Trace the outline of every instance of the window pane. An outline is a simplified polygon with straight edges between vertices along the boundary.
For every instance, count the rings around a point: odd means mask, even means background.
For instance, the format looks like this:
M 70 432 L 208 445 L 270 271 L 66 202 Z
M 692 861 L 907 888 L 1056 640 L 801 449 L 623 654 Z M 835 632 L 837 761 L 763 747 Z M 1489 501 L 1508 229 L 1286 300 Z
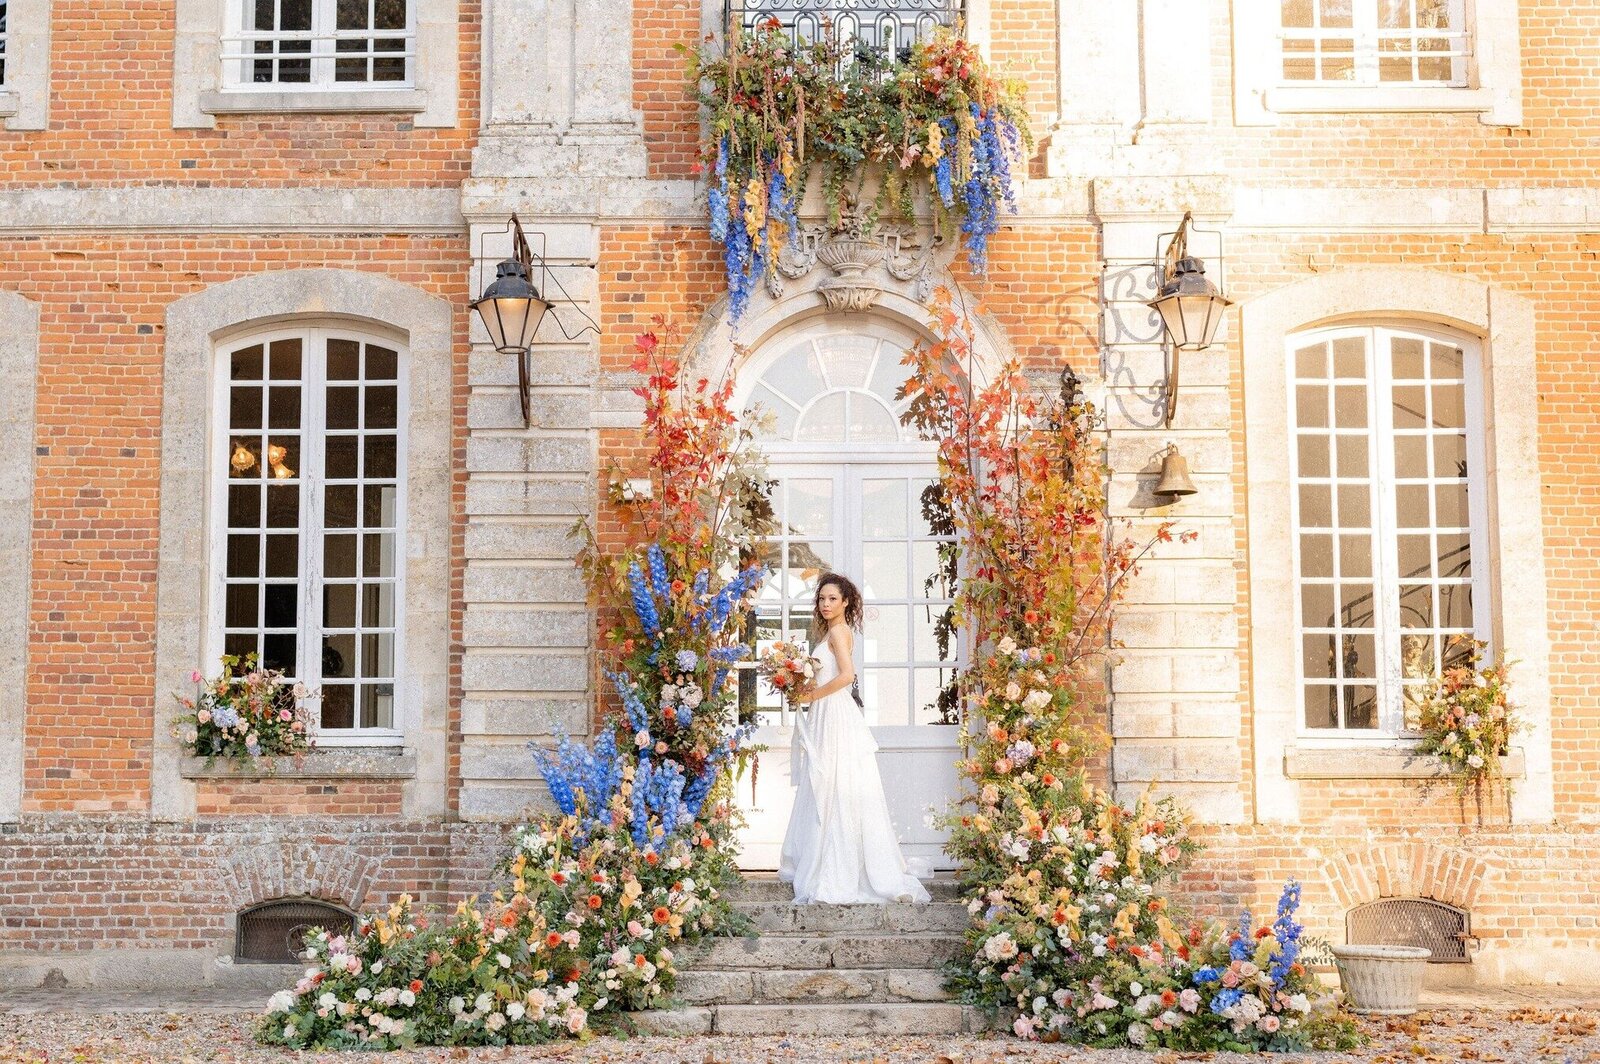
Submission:
M 1400 586 L 1400 622 L 1403 627 L 1414 628 L 1433 628 L 1432 584 L 1402 584 Z
M 887 598 L 904 599 L 910 597 L 907 545 L 903 540 L 884 543 L 867 543 L 862 545 L 863 556 L 862 583 L 863 594 L 870 598 Z
M 1308 679 L 1334 679 L 1337 675 L 1337 654 L 1338 636 L 1333 634 L 1307 634 L 1302 637 L 1303 657 L 1303 675 Z
M 260 554 L 261 544 L 258 535 L 228 535 L 227 540 L 227 552 L 226 575 L 235 578 L 259 576 L 260 567 Z
M 1329 578 L 1333 577 L 1332 556 L 1332 537 L 1324 534 L 1302 534 L 1300 538 L 1301 552 L 1301 576 L 1309 578 Z
M 1338 584 L 1338 592 L 1340 600 L 1340 625 L 1345 628 L 1362 628 L 1371 627 L 1374 622 L 1374 609 L 1373 584 L 1365 582 L 1352 582 Z
M 230 427 L 236 429 L 258 429 L 262 427 L 264 406 L 263 391 L 260 387 L 243 387 L 235 386 L 230 391 Z
M 1339 726 L 1338 704 L 1337 700 L 1339 688 L 1332 685 L 1319 685 L 1307 684 L 1304 689 L 1306 727 L 1311 728 L 1335 728 Z
M 1437 558 L 1438 574 L 1443 577 L 1456 578 L 1470 577 L 1471 571 L 1470 532 L 1439 532 L 1437 536 Z
M 231 628 L 256 628 L 259 623 L 259 595 L 258 586 L 254 584 L 231 584 L 226 588 L 225 626 Z
M 1434 459 L 1434 475 L 1443 478 L 1459 477 L 1464 479 L 1468 474 L 1467 440 L 1465 434 L 1439 434 L 1431 437 Z
M 1341 385 L 1334 388 L 1334 415 L 1336 425 L 1341 428 L 1363 428 L 1367 426 L 1367 388 L 1361 385 Z
M 396 522 L 395 504 L 397 495 L 397 488 L 390 485 L 371 485 L 364 488 L 363 526 L 369 528 L 383 528 L 394 527 Z
M 1336 621 L 1334 609 L 1334 590 L 1332 584 L 1316 584 L 1306 583 L 1301 586 L 1302 624 L 1308 628 L 1322 628 L 1333 627 Z
M 1327 388 L 1320 386 L 1302 384 L 1296 387 L 1297 404 L 1296 409 L 1296 424 L 1302 428 L 1316 428 L 1328 426 L 1327 403 Z
M 1400 478 L 1423 478 L 1428 476 L 1428 437 L 1424 435 L 1394 436 L 1395 475 Z
M 302 340 L 297 337 L 275 341 L 271 344 L 270 363 L 270 376 L 275 381 L 293 381 L 297 388 L 302 377 Z
M 1334 376 L 1338 378 L 1365 381 L 1368 375 L 1366 360 L 1366 337 L 1342 337 L 1332 341 L 1333 368 Z
M 228 487 L 228 523 L 230 528 L 250 529 L 259 528 L 261 524 L 261 515 L 262 489 L 254 485 L 239 485 L 235 484 Z
M 1400 430 L 1422 428 L 1427 424 L 1426 405 L 1426 388 L 1422 386 L 1406 386 L 1396 385 L 1393 390 L 1393 426 Z
M 1341 435 L 1336 437 L 1337 476 L 1344 479 L 1363 479 L 1369 477 L 1369 454 L 1368 437 L 1364 435 Z
M 1441 528 L 1467 528 L 1470 522 L 1468 507 L 1467 485 L 1465 481 L 1452 481 L 1439 484 L 1434 488 L 1437 526 Z
M 1397 555 L 1399 572 L 1402 577 L 1430 578 L 1433 574 L 1434 549 L 1432 539 L 1428 534 L 1420 535 L 1402 535 L 1397 537 Z
M 1286 28 L 1308 28 L 1313 26 L 1313 0 L 1282 0 L 1281 7 L 1281 25 Z
M 292 534 L 266 536 L 266 558 L 265 573 L 266 577 L 295 577 L 299 576 L 298 536 Z
M 1332 503 L 1332 490 L 1328 485 L 1312 484 L 1303 484 L 1299 490 L 1300 523 L 1303 528 L 1331 528 L 1333 524 Z
M 326 428 L 336 430 L 349 430 L 359 427 L 360 411 L 360 392 L 358 388 L 350 387 L 329 387 L 326 391 Z
M 258 344 L 233 352 L 230 358 L 230 373 L 232 381 L 261 380 L 263 376 L 263 346 Z
M 366 346 L 366 358 L 365 377 L 370 381 L 385 381 L 398 379 L 398 355 L 396 351 L 371 344 Z M 393 5 L 403 9 L 403 4 Z
M 1376 690 L 1375 686 L 1351 686 L 1343 688 L 1345 728 L 1375 729 L 1378 724 L 1377 713 Z
M 388 582 L 367 584 L 363 586 L 362 624 L 374 627 L 390 627 L 394 625 L 394 585 Z
M 299 509 L 300 489 L 299 485 L 282 485 L 272 484 L 267 487 L 267 527 L 290 529 L 299 527 Z
M 361 438 L 357 436 L 331 436 L 324 439 L 325 455 L 325 475 L 329 480 L 346 479 L 355 479 L 359 474 L 359 458 Z
M 1354 485 L 1342 485 L 1338 487 L 1338 523 L 1340 528 L 1362 528 L 1371 526 L 1370 490 L 1364 483 Z
M 1425 343 L 1421 339 L 1412 337 L 1396 337 L 1391 341 L 1392 373 L 1395 380 L 1420 380 L 1426 377 Z
M 361 726 L 365 728 L 393 728 L 393 684 L 362 684 Z
M 375 386 L 366 387 L 366 402 L 364 428 L 369 429 L 395 428 L 397 423 L 397 387 L 387 385 Z
M 1457 584 L 1453 585 L 1442 585 L 1439 589 L 1440 624 L 1442 628 L 1469 631 L 1473 628 L 1473 609 L 1470 585 Z
M 262 637 L 262 665 L 268 669 L 281 671 L 293 675 L 297 669 L 296 650 L 297 636 L 292 633 L 265 633 Z
M 293 584 L 270 584 L 265 586 L 265 600 L 264 623 L 267 628 L 293 628 L 298 626 L 298 586 Z
M 393 542 L 394 538 L 392 534 L 369 535 L 362 536 L 363 542 L 363 556 L 362 575 L 366 577 L 392 577 L 394 573 L 393 552 Z
M 1429 488 L 1425 485 L 1398 485 L 1395 490 L 1398 527 L 1405 529 L 1429 528 L 1432 523 L 1429 505 Z
M 1328 437 L 1321 435 L 1299 434 L 1297 443 L 1298 451 L 1299 476 L 1304 477 L 1317 478 L 1331 476 Z
M 352 633 L 334 633 L 323 636 L 322 663 L 322 673 L 325 678 L 354 678 L 357 664 L 356 659 L 356 636 Z
M 300 388 L 296 386 L 275 386 L 268 389 L 268 427 L 276 429 L 299 430 L 301 422 Z
M 865 480 L 862 485 L 863 534 L 870 537 L 891 536 L 905 536 L 908 532 L 907 494 L 906 483 L 902 478 Z
M 1369 577 L 1373 574 L 1372 539 L 1370 535 L 1341 535 L 1340 540 L 1340 575 L 1345 578 L 1356 577 Z
M 786 481 L 786 505 L 783 515 L 785 531 L 802 535 L 829 534 L 831 529 L 833 481 L 826 479 L 794 479 Z
M 324 539 L 324 548 L 323 569 L 325 577 L 338 578 L 352 578 L 356 577 L 356 537 L 352 535 L 326 535 Z
M 357 507 L 358 489 L 356 485 L 330 485 L 324 489 L 325 502 L 323 515 L 325 526 L 329 528 L 354 528 L 357 524 Z
M 396 437 L 385 434 L 367 436 L 365 440 L 365 460 L 366 464 L 363 474 L 367 479 L 389 479 L 397 476 L 397 446 Z
M 361 378 L 360 353 L 360 342 L 345 338 L 330 338 L 327 343 L 327 379 L 331 381 L 355 381 Z
M 1345 634 L 1342 638 L 1342 654 L 1340 662 L 1341 674 L 1344 679 L 1359 678 L 1372 679 L 1376 673 L 1375 637 L 1369 634 Z
M 354 628 L 357 622 L 356 615 L 356 607 L 358 587 L 352 584 L 329 583 L 324 586 L 323 619 L 324 626 L 330 628 Z
M 354 688 L 346 684 L 324 684 L 322 690 L 321 727 L 325 729 L 351 728 L 354 724 Z

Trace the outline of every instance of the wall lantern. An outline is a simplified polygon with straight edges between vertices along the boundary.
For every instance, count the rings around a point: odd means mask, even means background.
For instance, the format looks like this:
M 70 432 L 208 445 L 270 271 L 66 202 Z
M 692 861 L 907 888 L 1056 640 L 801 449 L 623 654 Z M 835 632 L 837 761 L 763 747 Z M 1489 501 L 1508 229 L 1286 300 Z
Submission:
M 1176 411 L 1181 351 L 1202 351 L 1212 344 L 1226 308 L 1232 304 L 1206 276 L 1203 260 L 1187 253 L 1187 238 L 1193 221 L 1191 212 L 1187 211 L 1160 260 L 1160 281 L 1156 297 L 1147 303 L 1159 316 L 1163 326 L 1166 379 L 1164 425 L 1169 431 Z M 1189 475 L 1187 462 L 1175 443 L 1170 442 L 1162 456 L 1161 473 L 1153 492 L 1170 502 L 1197 492 Z
M 514 255 L 497 265 L 495 278 L 469 306 L 477 312 L 497 351 L 517 356 L 520 407 L 525 428 L 531 426 L 531 380 L 529 363 L 530 351 L 539 327 L 547 313 L 556 321 L 566 339 L 575 340 L 589 330 L 599 334 L 598 325 L 572 301 L 557 278 L 549 274 L 550 269 L 543 256 L 533 252 L 517 216 L 512 214 L 509 225 Z M 553 305 L 531 281 L 533 265 L 537 258 L 542 280 L 547 275 L 573 308 L 590 323 L 576 334 L 568 334 L 558 315 L 553 313 Z

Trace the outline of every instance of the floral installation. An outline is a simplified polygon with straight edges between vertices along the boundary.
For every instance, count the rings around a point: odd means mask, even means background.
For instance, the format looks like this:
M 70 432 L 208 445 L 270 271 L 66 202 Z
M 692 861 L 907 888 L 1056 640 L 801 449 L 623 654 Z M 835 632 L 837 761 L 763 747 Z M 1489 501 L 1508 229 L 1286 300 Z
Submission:
M 774 693 L 786 697 L 792 692 L 804 690 L 813 685 L 820 662 L 796 642 L 780 641 L 770 646 L 758 659 L 758 671 Z
M 464 899 L 449 920 L 434 922 L 412 914 L 409 897 L 401 897 L 385 916 L 363 917 L 348 937 L 317 930 L 307 937 L 304 974 L 294 987 L 274 994 L 256 1032 L 261 1041 L 293 1047 L 393 1049 L 419 1045 L 527 1045 L 618 1027 L 622 1013 L 657 1006 L 670 997 L 677 976 L 676 951 L 708 935 L 733 933 L 742 927 L 722 891 L 738 878 L 730 856 L 712 841 L 728 833 L 727 804 L 720 800 L 704 808 L 702 820 L 682 815 L 669 831 L 654 800 L 641 812 L 631 799 L 639 790 L 619 758 L 620 785 L 607 802 L 584 803 L 586 814 L 549 817 L 519 829 L 501 873 L 507 884 L 481 905 Z M 581 793 L 580 770 L 565 779 Z
M 869 168 L 883 175 L 869 222 L 885 212 L 910 222 L 924 205 L 947 238 L 959 235 L 974 271 L 986 272 L 989 239 L 998 230 L 1002 213 L 1015 212 L 1013 173 L 1032 145 L 1020 82 L 997 77 L 974 46 L 949 29 L 939 29 L 902 56 L 858 46 L 849 52 L 834 33 L 822 33 L 818 41 L 799 43 L 774 18 L 742 32 L 735 30 L 719 51 L 711 42 L 691 56 L 691 76 L 709 116 L 700 167 L 709 172 L 708 208 L 712 237 L 723 245 L 732 319 L 738 320 L 752 292 L 783 250 L 797 240 L 799 206 L 814 167 L 821 166 L 823 195 L 830 225 L 838 225 L 842 203 L 859 195 Z
M 1142 541 L 1119 535 L 1106 511 L 1107 466 L 1095 434 L 1096 414 L 1068 374 L 1053 404 L 1034 396 L 1018 364 L 1005 365 L 984 384 L 973 379 L 972 320 L 951 292 L 935 293 L 930 342 L 911 353 L 907 420 L 939 445 L 939 492 L 922 501 L 962 538 L 964 570 L 951 620 L 978 644 L 950 695 L 966 711 L 959 768 L 971 791 L 944 820 L 974 922 L 963 955 L 952 964 L 950 985 L 969 1004 L 1017 1011 L 1012 1030 L 1018 1037 L 1076 1041 L 1105 1046 L 1168 1046 L 1189 1049 L 1326 1047 L 1348 1038 L 1348 1025 L 1333 1015 L 1294 961 L 1296 888 L 1277 928 L 1282 955 L 1261 955 L 1257 938 L 1239 967 L 1217 957 L 1237 948 L 1215 927 L 1184 921 L 1161 891 L 1197 851 L 1184 810 L 1170 799 L 1121 803 L 1090 782 L 1084 765 L 1105 743 L 1095 712 L 1114 608 L 1138 567 L 1160 545 L 1182 537 L 1162 522 Z
M 1450 655 L 1453 663 L 1419 687 L 1413 698 L 1414 725 L 1420 734 L 1418 749 L 1441 759 L 1454 777 L 1458 798 L 1473 792 L 1481 823 L 1487 793 L 1498 787 L 1509 798 L 1510 786 L 1499 758 L 1509 753 L 1512 737 L 1528 727 L 1511 702 L 1505 661 L 1479 667 L 1486 645 L 1481 641 L 1461 639 L 1462 652 Z
M 598 605 L 617 620 L 604 647 L 605 675 L 622 703 L 586 745 L 567 739 L 532 754 L 557 808 L 517 830 L 500 873 L 502 886 L 480 905 L 464 900 L 444 922 L 412 917 L 404 900 L 385 917 L 366 917 L 342 940 L 317 931 L 307 941 L 307 974 L 293 988 L 276 994 L 256 1033 L 262 1041 L 302 1048 L 516 1045 L 587 1035 L 596 1028 L 627 1030 L 621 1015 L 661 1004 L 674 990 L 677 950 L 706 936 L 739 933 L 748 925 L 730 906 L 726 892 L 739 878 L 734 861 L 738 822 L 730 801 L 734 768 L 744 756 L 751 728 L 737 725 L 730 667 L 748 651 L 742 641 L 753 593 L 762 579 L 763 521 L 771 521 L 759 461 L 726 406 L 731 387 L 687 383 L 651 333 L 639 341 L 646 403 L 645 437 L 656 491 L 636 507 L 646 535 L 643 546 L 608 553 L 588 525 L 581 562 Z
M 175 721 L 178 736 L 190 753 L 212 760 L 218 757 L 243 760 L 304 753 L 313 746 L 312 728 L 305 702 L 308 693 L 302 684 L 288 684 L 281 671 L 262 668 L 254 652 L 243 657 L 223 655 L 221 674 L 208 682 L 199 670 L 193 670 L 189 679 L 200 688 L 198 697 L 177 696 L 184 711 Z

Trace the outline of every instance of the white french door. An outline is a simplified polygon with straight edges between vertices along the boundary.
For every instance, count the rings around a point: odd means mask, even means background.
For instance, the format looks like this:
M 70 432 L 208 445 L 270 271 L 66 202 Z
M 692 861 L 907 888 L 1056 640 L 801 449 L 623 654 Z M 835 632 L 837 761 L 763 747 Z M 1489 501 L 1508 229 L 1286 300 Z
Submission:
M 931 531 L 923 515 L 923 493 L 935 478 L 934 465 L 925 450 L 890 447 L 880 461 L 841 459 L 836 455 L 776 456 L 771 469 L 775 480 L 774 503 L 780 525 L 768 563 L 774 572 L 759 598 L 756 638 L 757 652 L 781 638 L 805 639 L 818 577 L 831 570 L 848 576 L 862 588 L 865 610 L 864 631 L 857 636 L 855 652 L 867 720 L 879 745 L 879 766 L 889 807 L 905 856 L 919 874 L 951 866 L 943 851 L 945 835 L 927 822 L 956 794 L 959 723 L 939 711 L 939 692 L 953 677 L 960 649 L 954 637 L 941 649 L 935 626 L 949 606 L 954 589 L 942 578 L 940 549 L 954 538 Z M 755 712 L 759 728 L 756 741 L 767 746 L 754 781 L 742 780 L 737 793 L 747 821 L 740 862 L 747 869 L 775 869 L 794 794 L 790 776 L 791 712 L 747 671 L 742 677 L 741 704 Z

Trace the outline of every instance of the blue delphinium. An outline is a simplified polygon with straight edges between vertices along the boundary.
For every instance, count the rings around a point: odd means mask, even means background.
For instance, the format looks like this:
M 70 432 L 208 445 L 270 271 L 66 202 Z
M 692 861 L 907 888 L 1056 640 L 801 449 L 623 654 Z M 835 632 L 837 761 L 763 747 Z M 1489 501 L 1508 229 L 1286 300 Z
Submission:
M 672 594 L 665 556 L 659 545 L 653 544 L 647 549 L 647 557 L 651 581 L 655 596 L 659 599 L 668 600 Z
M 659 640 L 661 624 L 654 600 L 639 564 L 635 561 L 629 565 L 628 580 L 634 609 L 647 635 L 655 640 Z
M 629 721 L 635 731 L 646 730 L 649 722 L 648 713 L 630 677 L 624 673 L 607 672 L 606 677 L 611 680 L 622 702 Z
M 726 174 L 727 164 L 728 138 L 725 134 L 719 142 L 717 160 L 715 170 L 715 181 L 709 189 L 708 196 L 711 235 L 719 242 L 726 242 L 729 222 L 729 194 Z
M 1231 942 L 1229 951 L 1231 959 L 1237 961 L 1248 961 L 1253 955 L 1252 943 L 1253 931 L 1249 910 L 1244 910 L 1240 916 L 1237 937 Z
M 1277 906 L 1277 917 L 1272 927 L 1277 944 L 1271 955 L 1268 972 L 1275 988 L 1282 989 L 1290 975 L 1290 969 L 1297 961 L 1300 951 L 1300 939 L 1304 929 L 1294 918 L 1300 902 L 1301 888 L 1298 882 L 1289 879 L 1285 885 Z
M 591 747 L 577 745 L 564 735 L 553 750 L 531 744 L 533 758 L 559 810 L 567 816 L 582 814 L 579 830 L 580 837 L 586 837 L 600 824 L 608 821 L 605 811 L 622 782 L 622 768 L 617 749 L 615 731 L 603 728 Z

